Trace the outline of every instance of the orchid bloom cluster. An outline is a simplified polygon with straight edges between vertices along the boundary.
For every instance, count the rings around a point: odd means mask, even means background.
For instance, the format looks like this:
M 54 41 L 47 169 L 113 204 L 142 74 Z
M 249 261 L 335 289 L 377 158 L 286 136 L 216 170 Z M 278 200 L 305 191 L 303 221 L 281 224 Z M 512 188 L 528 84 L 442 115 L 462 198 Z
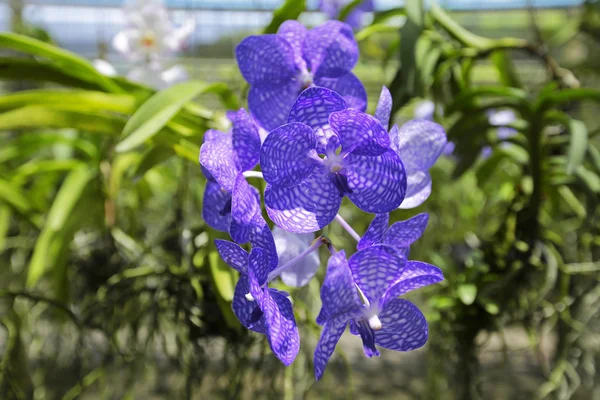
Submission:
M 374 116 L 365 113 L 366 96 L 362 83 L 350 72 L 358 58 L 358 49 L 350 27 L 338 21 L 330 21 L 309 31 L 296 21 L 286 21 L 275 35 L 249 36 L 235 50 L 242 75 L 250 83 L 249 109 L 227 113 L 232 123 L 231 133 L 207 130 L 200 153 L 201 168 L 207 180 L 202 211 L 205 222 L 216 230 L 228 232 L 233 241 L 215 240 L 216 249 L 226 263 L 240 273 L 231 307 L 243 326 L 266 336 L 273 352 L 285 365 L 291 365 L 299 351 L 300 339 L 289 294 L 270 287 L 269 283 L 279 278 L 291 288 L 306 285 L 315 276 L 320 264 L 318 249 L 325 244 L 330 255 L 321 292 L 322 308 L 316 320 L 324 327 L 314 355 L 315 376 L 320 379 L 340 337 L 348 325 L 352 334 L 361 337 L 366 357 L 379 356 L 379 348 L 407 351 L 419 348 L 427 341 L 428 329 L 424 316 L 415 305 L 398 297 L 416 289 L 441 281 L 444 277 L 438 267 L 409 259 L 410 247 L 423 233 L 429 220 L 426 213 L 389 225 L 389 213 L 399 208 L 413 208 L 424 202 L 432 191 L 429 170 L 447 145 L 443 127 L 431 121 L 414 120 L 388 130 L 392 105 L 391 93 L 384 86 Z M 337 251 L 327 235 L 313 236 L 336 220 L 357 242 L 357 251 L 348 258 L 344 251 Z M 362 238 L 338 213 L 344 196 L 363 212 L 375 214 Z M 248 182 L 264 180 L 264 208 L 275 226 L 272 231 L 264 218 L 260 191 Z
M 148 85 L 157 89 L 163 89 L 173 84 L 188 80 L 188 73 L 183 67 L 178 65 L 168 68 L 164 66 L 161 57 L 182 50 L 187 40 L 194 30 L 195 24 L 192 20 L 188 20 L 182 27 L 175 27 L 170 21 L 168 11 L 161 0 L 132 0 L 126 3 L 124 10 L 127 27 L 116 35 L 113 39 L 113 47 L 120 54 L 135 65 L 127 75 L 128 79 Z M 116 75 L 116 70 L 110 64 L 96 59 L 95 64 L 99 70 L 107 75 Z

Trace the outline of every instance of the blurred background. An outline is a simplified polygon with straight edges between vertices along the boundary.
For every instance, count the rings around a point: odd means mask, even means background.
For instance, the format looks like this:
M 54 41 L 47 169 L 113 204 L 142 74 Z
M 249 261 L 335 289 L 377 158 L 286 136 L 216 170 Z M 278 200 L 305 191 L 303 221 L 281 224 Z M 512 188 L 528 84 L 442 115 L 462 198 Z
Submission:
M 389 87 L 394 98 L 394 119 L 399 124 L 416 117 L 435 120 L 446 128 L 451 145 L 432 170 L 433 194 L 420 208 L 392 213 L 392 221 L 429 211 L 429 227 L 411 251 L 411 258 L 431 263 L 443 269 L 446 281 L 408 295 L 425 312 L 431 331 L 426 347 L 406 354 L 384 350 L 379 358 L 365 359 L 359 339 L 345 334 L 322 381 L 314 382 L 311 357 L 321 328 L 314 322 L 320 306 L 319 291 L 325 268 L 307 287 L 291 289 L 303 343 L 294 366 L 286 368 L 271 354 L 265 338 L 241 328 L 230 307 L 237 275 L 219 259 L 212 240 L 227 235 L 209 229 L 200 216 L 204 179 L 196 163 L 203 133 L 209 128 L 229 129 L 225 111 L 245 106 L 247 87 L 237 68 L 233 49 L 246 35 L 274 32 L 285 19 L 297 19 L 311 28 L 329 19 L 318 0 L 166 0 L 169 22 L 186 33 L 176 47 L 134 60 L 135 49 L 121 47 L 114 38 L 129 27 L 125 5 L 122 0 L 3 0 L 0 9 L 0 399 L 342 399 L 600 399 L 600 231 L 598 207 L 600 192 L 600 1 L 590 0 L 438 0 L 374 0 L 374 10 L 363 13 L 354 31 L 362 53 L 354 71 L 367 88 L 370 113 L 374 110 L 382 84 Z M 186 79 L 211 83 L 191 102 L 184 99 L 167 121 L 159 122 L 145 103 L 157 92 Z M 346 202 L 339 213 L 361 234 L 372 218 Z M 335 244 L 351 253 L 356 244 L 335 224 L 329 234 Z M 122 139 L 145 122 L 159 126 L 150 134 L 130 142 Z M 345 1 L 336 18 L 345 19 L 361 1 Z M 173 92 L 172 103 L 186 95 Z

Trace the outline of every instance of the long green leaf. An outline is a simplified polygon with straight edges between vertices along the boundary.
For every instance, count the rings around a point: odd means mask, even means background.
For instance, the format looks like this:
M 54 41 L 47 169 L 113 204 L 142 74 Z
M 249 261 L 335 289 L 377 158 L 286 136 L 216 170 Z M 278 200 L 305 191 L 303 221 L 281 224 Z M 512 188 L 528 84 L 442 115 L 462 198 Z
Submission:
M 274 10 L 272 20 L 263 32 L 268 34 L 272 33 L 276 33 L 280 25 L 287 20 L 294 20 L 298 18 L 300 14 L 306 10 L 306 0 L 286 0 L 280 7 Z
M 41 233 L 36 244 L 28 269 L 27 284 L 30 287 L 36 284 L 44 273 L 47 267 L 52 265 L 54 259 L 59 256 L 66 243 L 68 235 L 60 235 L 62 229 L 66 227 L 69 217 L 73 215 L 74 209 L 80 200 L 88 184 L 96 175 L 97 171 L 82 163 L 81 166 L 71 171 L 61 186 L 54 200 Z
M 196 81 L 192 81 L 175 85 L 163 91 L 157 93 L 141 106 L 138 110 L 127 123 L 123 130 L 122 136 L 124 139 L 117 145 L 116 150 L 120 152 L 128 151 L 141 144 L 152 137 L 157 133 L 191 100 L 201 94 L 222 90 L 222 85 L 218 84 L 208 85 L 203 82 Z
M 5 202 L 20 213 L 25 214 L 29 213 L 32 209 L 32 205 L 26 196 L 19 187 L 7 181 L 0 179 L 0 202 Z
M 123 92 L 122 88 L 107 77 L 98 72 L 90 62 L 80 57 L 75 54 L 57 47 L 29 37 L 9 32 L 0 33 L 0 48 L 17 51 L 36 56 L 43 57 L 51 61 L 60 68 L 71 73 L 72 75 L 85 80 L 96 83 L 109 92 Z
M 137 100 L 134 96 L 126 94 L 111 94 L 95 91 L 73 90 L 29 90 L 0 96 L 0 111 L 5 111 L 29 105 L 48 105 L 75 106 L 80 109 L 87 109 L 101 111 L 112 111 L 125 114 L 129 114 L 133 113 L 136 107 Z
M 102 86 L 95 82 L 91 82 L 85 79 L 73 76 L 70 72 L 59 68 L 49 63 L 31 59 L 6 57 L 0 58 L 0 80 L 37 81 L 54 83 L 65 86 L 81 88 L 81 89 L 102 90 Z
M 52 106 L 31 105 L 0 114 L 0 131 L 7 130 L 39 128 L 73 128 L 91 132 L 113 134 L 115 135 L 122 131 L 124 124 L 124 119 L 114 115 L 67 110 Z
M 569 175 L 573 174 L 578 167 L 582 164 L 588 145 L 588 131 L 584 123 L 579 120 L 572 119 L 569 124 L 570 138 L 570 142 L 567 157 L 568 160 L 567 165 L 567 172 Z

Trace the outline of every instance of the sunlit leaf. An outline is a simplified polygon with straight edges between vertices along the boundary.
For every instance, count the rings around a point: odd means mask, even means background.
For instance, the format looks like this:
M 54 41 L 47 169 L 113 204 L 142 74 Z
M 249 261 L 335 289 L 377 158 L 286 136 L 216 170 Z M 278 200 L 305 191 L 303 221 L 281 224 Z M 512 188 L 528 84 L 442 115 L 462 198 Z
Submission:
M 567 156 L 568 160 L 567 167 L 567 173 L 571 174 L 582 164 L 588 145 L 588 131 L 585 125 L 582 121 L 571 119 L 569 126 L 570 142 Z
M 477 293 L 477 287 L 473 284 L 462 284 L 458 286 L 457 291 L 459 297 L 462 303 L 466 305 L 472 305 L 475 300 Z
M 285 0 L 285 2 L 279 7 L 273 11 L 273 16 L 271 21 L 268 26 L 264 29 L 263 33 L 269 34 L 272 33 L 276 33 L 280 25 L 287 20 L 294 20 L 298 18 L 300 14 L 306 10 L 306 0 Z

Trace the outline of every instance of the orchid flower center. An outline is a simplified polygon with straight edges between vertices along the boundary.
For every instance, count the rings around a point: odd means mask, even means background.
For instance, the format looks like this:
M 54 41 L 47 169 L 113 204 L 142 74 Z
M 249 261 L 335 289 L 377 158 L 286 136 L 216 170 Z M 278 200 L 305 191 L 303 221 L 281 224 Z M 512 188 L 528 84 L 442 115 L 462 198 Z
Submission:
M 305 70 L 299 74 L 299 80 L 302 86 L 302 90 L 312 86 L 314 82 L 313 81 L 313 75 L 309 71 Z
M 141 41 L 142 46 L 147 48 L 154 47 L 154 46 L 156 42 L 154 33 L 148 32 L 142 36 Z

